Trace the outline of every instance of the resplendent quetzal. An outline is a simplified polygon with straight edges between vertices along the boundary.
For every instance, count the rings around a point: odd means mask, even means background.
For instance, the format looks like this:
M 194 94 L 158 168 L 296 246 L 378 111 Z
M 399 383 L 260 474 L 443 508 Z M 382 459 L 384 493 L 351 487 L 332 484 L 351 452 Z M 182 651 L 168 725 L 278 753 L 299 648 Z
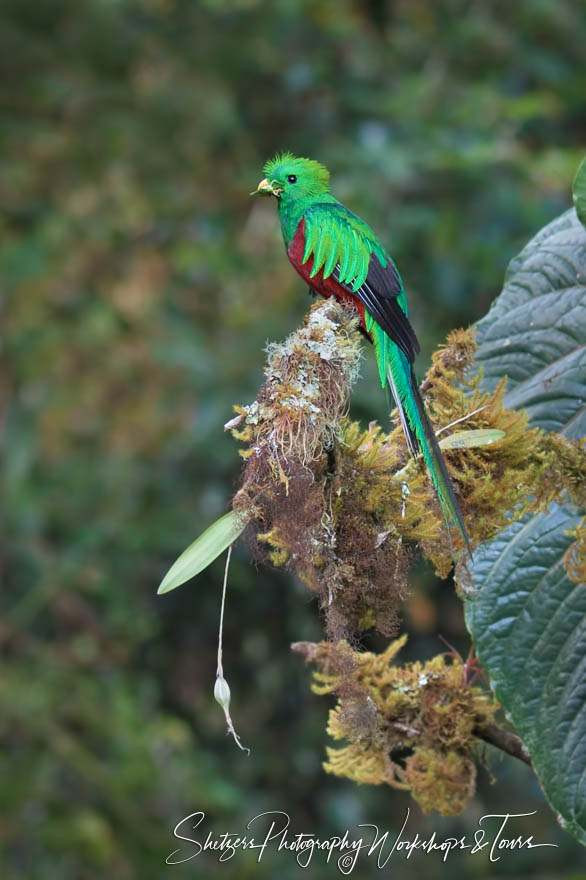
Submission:
M 284 153 L 266 163 L 264 170 L 266 176 L 259 184 L 255 193 L 276 196 L 284 241 L 290 262 L 312 291 L 325 297 L 335 296 L 339 300 L 352 302 L 358 310 L 362 328 L 373 344 L 382 385 L 388 384 L 397 406 L 408 447 L 412 455 L 421 453 L 431 476 L 448 527 L 457 526 L 469 551 L 470 547 L 462 517 L 435 434 L 427 416 L 413 370 L 414 359 L 419 350 L 417 338 L 407 316 L 406 294 L 397 267 L 368 225 L 338 201 L 329 191 L 329 171 L 316 161 Z

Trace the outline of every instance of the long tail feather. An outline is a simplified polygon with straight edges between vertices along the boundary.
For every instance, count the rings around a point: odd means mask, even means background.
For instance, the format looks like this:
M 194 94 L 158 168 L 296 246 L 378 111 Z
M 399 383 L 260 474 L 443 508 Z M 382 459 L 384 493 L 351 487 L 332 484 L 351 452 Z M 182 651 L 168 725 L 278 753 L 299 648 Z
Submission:
M 387 379 L 396 404 L 409 449 L 412 455 L 421 452 L 430 474 L 448 528 L 455 527 L 459 530 L 471 557 L 472 552 L 463 519 L 445 462 L 432 426 L 426 413 L 412 365 L 397 347 L 393 346 L 391 351 L 386 352 Z
M 415 432 L 411 427 L 406 414 L 405 408 L 402 403 L 398 387 L 389 368 L 387 375 L 388 384 L 391 390 L 392 395 L 396 405 L 407 444 L 411 455 L 416 456 L 420 450 L 420 446 Z

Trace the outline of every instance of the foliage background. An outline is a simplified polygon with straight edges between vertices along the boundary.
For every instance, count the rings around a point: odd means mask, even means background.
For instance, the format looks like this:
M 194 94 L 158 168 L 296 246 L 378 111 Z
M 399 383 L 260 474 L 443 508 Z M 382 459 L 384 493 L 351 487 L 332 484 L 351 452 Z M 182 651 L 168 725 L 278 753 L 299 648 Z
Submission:
M 234 403 L 250 402 L 261 380 L 264 342 L 289 333 L 308 306 L 307 294 L 285 260 L 273 205 L 249 200 L 265 159 L 281 147 L 321 159 L 332 169 L 336 195 L 369 220 L 395 256 L 408 285 L 413 321 L 422 342 L 419 371 L 448 329 L 482 317 L 501 285 L 506 264 L 536 230 L 570 205 L 569 186 L 586 141 L 586 6 L 582 0 L 369 0 L 4 0 L 0 12 L 1 123 L 0 202 L 1 206 L 0 278 L 5 334 L 0 390 L 4 403 L 4 528 L 0 701 L 0 871 L 4 879 L 191 876 L 245 877 L 299 876 L 291 855 L 165 868 L 175 822 L 201 808 L 217 831 L 240 830 L 256 812 L 287 809 L 295 829 L 329 836 L 363 821 L 400 828 L 408 801 L 392 790 L 357 788 L 322 772 L 327 704 L 308 692 L 309 672 L 288 649 L 290 641 L 320 638 L 319 614 L 304 590 L 277 572 L 253 570 L 243 547 L 232 558 L 224 667 L 233 691 L 233 718 L 252 755 L 247 760 L 226 737 L 222 712 L 212 700 L 222 563 L 179 591 L 158 599 L 154 589 L 173 558 L 225 508 L 240 472 L 235 443 L 221 431 Z M 500 860 L 416 858 L 398 868 L 402 877 L 585 877 L 585 853 L 558 829 L 529 768 L 489 754 L 495 786 L 484 771 L 475 804 L 456 820 L 423 817 L 413 804 L 409 830 L 467 833 L 485 811 L 539 812 L 517 828 L 559 848 L 508 854 Z M 443 651 L 437 632 L 467 651 L 462 612 L 449 584 L 439 584 L 423 566 L 415 572 L 414 594 L 405 609 L 409 660 Z M 354 401 L 355 416 L 386 420 L 385 404 L 370 360 Z M 313 876 L 336 876 L 336 868 L 314 861 Z M 374 864 L 365 861 L 353 876 L 380 876 Z

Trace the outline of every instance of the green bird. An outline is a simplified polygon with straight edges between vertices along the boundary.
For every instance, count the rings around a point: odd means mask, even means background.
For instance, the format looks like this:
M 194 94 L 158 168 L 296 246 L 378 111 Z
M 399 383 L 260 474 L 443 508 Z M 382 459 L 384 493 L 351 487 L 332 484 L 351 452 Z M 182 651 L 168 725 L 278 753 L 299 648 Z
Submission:
M 290 262 L 314 293 L 353 303 L 359 313 L 362 330 L 373 345 L 382 386 L 388 386 L 396 403 L 409 451 L 414 456 L 421 453 L 429 472 L 448 528 L 455 526 L 459 531 L 471 555 L 471 550 L 463 520 L 443 457 L 425 409 L 412 366 L 420 345 L 409 321 L 405 289 L 397 267 L 372 230 L 364 221 L 339 202 L 329 191 L 330 174 L 324 166 L 314 160 L 296 157 L 290 153 L 281 153 L 265 164 L 264 177 L 254 194 L 276 196 L 283 237 Z

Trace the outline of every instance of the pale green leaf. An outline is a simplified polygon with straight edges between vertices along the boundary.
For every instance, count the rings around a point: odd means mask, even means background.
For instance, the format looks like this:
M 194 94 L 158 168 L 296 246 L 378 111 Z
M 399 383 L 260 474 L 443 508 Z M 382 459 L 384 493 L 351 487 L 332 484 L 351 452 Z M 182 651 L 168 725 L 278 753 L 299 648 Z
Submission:
M 491 444 L 499 440 L 504 436 L 505 432 L 498 429 L 473 429 L 465 431 L 459 431 L 452 434 L 439 440 L 439 445 L 442 450 L 472 448 Z
M 176 588 L 202 571 L 210 564 L 240 536 L 247 523 L 246 518 L 234 511 L 230 511 L 215 522 L 198 537 L 179 557 L 171 567 L 165 576 L 158 589 L 157 594 L 166 593 Z

